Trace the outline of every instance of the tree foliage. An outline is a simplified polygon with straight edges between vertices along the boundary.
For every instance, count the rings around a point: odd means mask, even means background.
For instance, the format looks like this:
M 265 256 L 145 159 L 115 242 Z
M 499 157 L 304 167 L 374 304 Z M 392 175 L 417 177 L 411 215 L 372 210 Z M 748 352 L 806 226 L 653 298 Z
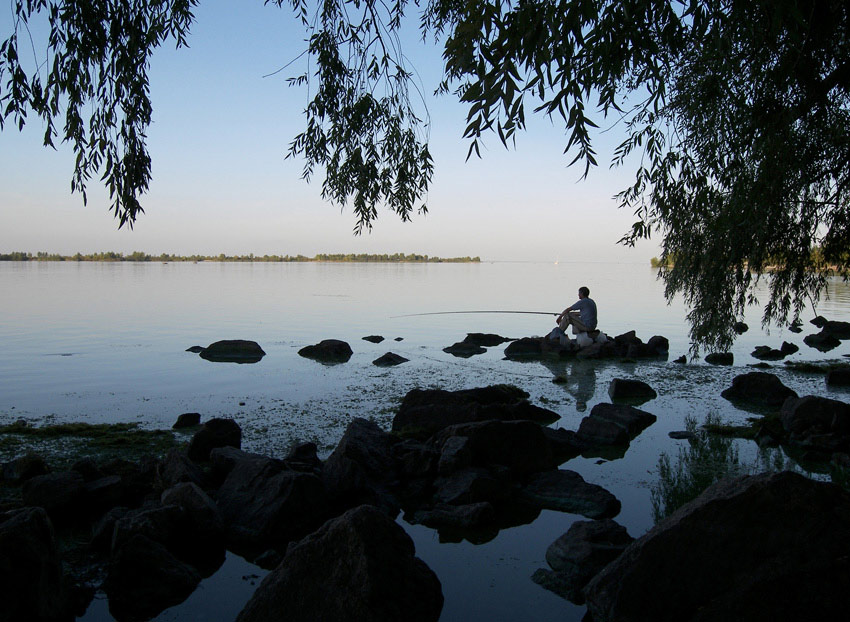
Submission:
M 421 94 L 399 43 L 406 9 L 419 8 L 422 34 L 443 45 L 444 78 L 437 91 L 456 96 L 466 107 L 469 154 L 478 154 L 481 137 L 492 132 L 507 146 L 525 127 L 526 114 L 545 114 L 559 121 L 566 130 L 565 154 L 586 171 L 598 163 L 593 144 L 596 128 L 604 123 L 623 126 L 626 137 L 612 157 L 613 165 L 635 166 L 635 182 L 618 194 L 620 206 L 634 211 L 637 222 L 621 241 L 626 245 L 657 234 L 663 243 L 660 264 L 668 298 L 681 293 L 689 304 L 694 347 L 724 348 L 733 340 L 733 323 L 754 300 L 758 281 L 768 281 L 763 321 L 779 323 L 799 316 L 807 299 L 818 300 L 829 274 L 850 275 L 850 40 L 847 2 L 841 0 L 425 0 L 411 4 L 406 0 L 265 0 L 293 10 L 308 32 L 309 71 L 291 79 L 295 85 L 310 84 L 305 130 L 291 142 L 290 155 L 305 158 L 304 178 L 323 172 L 322 196 L 355 211 L 357 232 L 370 228 L 383 204 L 407 221 L 426 195 L 434 167 L 427 146 L 428 121 L 419 104 Z M 63 139 L 73 143 L 78 158 L 73 188 L 83 190 L 92 173 L 101 172 L 113 196 L 113 209 L 122 224 L 134 222 L 151 173 L 143 136 L 151 111 L 145 72 L 150 51 L 168 39 L 184 44 L 195 0 L 13 0 L 14 32 L 0 47 L 0 120 L 22 125 L 31 111 L 47 122 L 46 144 L 58 134 L 54 124 L 64 112 Z M 49 70 L 27 71 L 19 61 L 20 36 L 35 16 L 45 14 L 50 21 Z

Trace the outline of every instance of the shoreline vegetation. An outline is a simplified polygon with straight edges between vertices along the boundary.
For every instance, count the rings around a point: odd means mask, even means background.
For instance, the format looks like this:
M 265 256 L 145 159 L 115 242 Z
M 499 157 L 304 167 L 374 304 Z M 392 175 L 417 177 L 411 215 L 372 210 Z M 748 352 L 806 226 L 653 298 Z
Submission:
M 415 263 L 481 263 L 480 257 L 457 257 L 445 258 L 427 255 L 398 253 L 390 254 L 364 254 L 320 253 L 311 258 L 303 255 L 256 255 L 252 253 L 247 255 L 191 255 L 187 256 L 164 253 L 156 256 L 139 251 L 126 255 L 118 252 L 105 252 L 86 254 L 77 253 L 69 256 L 45 252 L 30 253 L 21 251 L 6 254 L 0 253 L 0 261 L 41 261 L 114 262 L 223 262 L 382 262 Z

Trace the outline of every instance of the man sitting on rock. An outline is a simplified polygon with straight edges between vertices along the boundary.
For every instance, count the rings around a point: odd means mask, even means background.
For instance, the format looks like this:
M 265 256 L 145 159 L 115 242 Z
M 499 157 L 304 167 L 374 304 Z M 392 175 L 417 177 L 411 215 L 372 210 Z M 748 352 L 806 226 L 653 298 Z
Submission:
M 579 300 L 575 303 L 564 310 L 555 320 L 561 333 L 565 335 L 568 327 L 572 324 L 574 336 L 583 333 L 590 333 L 596 330 L 597 322 L 597 308 L 595 302 L 589 298 L 590 289 L 582 285 L 578 291 Z

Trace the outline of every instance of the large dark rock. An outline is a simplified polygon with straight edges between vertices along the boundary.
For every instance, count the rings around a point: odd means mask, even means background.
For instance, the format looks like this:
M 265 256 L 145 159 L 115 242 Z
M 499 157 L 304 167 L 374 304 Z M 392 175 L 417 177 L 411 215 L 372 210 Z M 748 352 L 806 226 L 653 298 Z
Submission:
M 850 494 L 835 485 L 812 481 L 793 472 L 749 476 L 717 483 L 634 542 L 622 554 L 592 579 L 585 589 L 588 609 L 595 622 L 652 620 L 658 622 L 745 620 L 797 621 L 802 620 L 843 620 L 847 614 L 846 594 L 850 591 Z
M 734 361 L 733 353 L 729 352 L 715 352 L 707 355 L 704 359 L 707 363 L 715 365 L 732 365 Z
M 313 474 L 287 470 L 281 461 L 247 454 L 241 459 L 236 460 L 217 492 L 217 504 L 225 524 L 229 541 L 235 546 L 252 553 L 261 552 L 270 546 L 281 547 L 311 531 L 325 519 L 328 505 L 327 492 L 320 478 Z
M 507 421 L 492 420 L 451 426 L 440 431 L 432 438 L 431 443 L 440 450 L 448 443 L 454 443 L 453 437 L 461 437 L 466 439 L 470 463 L 474 466 L 501 465 L 518 474 L 525 474 L 553 468 L 556 462 L 552 450 L 552 446 L 539 425 L 530 421 Z
M 827 452 L 850 452 L 850 404 L 835 400 L 817 396 L 804 396 L 806 397 L 788 399 L 783 405 L 780 411 L 780 417 L 784 429 L 788 435 L 789 442 L 802 447 Z
M 612 400 L 624 400 L 645 401 L 653 399 L 657 397 L 656 391 L 649 385 L 643 381 L 632 379 L 615 378 L 610 382 L 608 391 L 609 395 Z
M 390 507 L 396 505 L 390 492 L 398 483 L 398 464 L 392 448 L 400 439 L 384 431 L 375 423 L 362 418 L 356 418 L 351 421 L 337 446 L 325 462 L 322 476 L 328 490 L 337 500 L 346 505 L 358 505 L 365 502 Z
M 156 479 L 157 485 L 162 491 L 182 482 L 191 482 L 203 487 L 205 483 L 205 476 L 203 470 L 189 458 L 185 450 L 177 448 L 172 448 L 157 466 L 157 475 Z
M 318 620 L 341 622 L 384 622 L 392 620 L 404 620 L 412 622 L 435 622 L 440 617 L 443 601 L 440 583 L 436 576 L 415 554 L 413 543 L 401 527 L 383 513 L 371 506 L 359 506 L 328 522 L 317 531 L 289 547 L 281 564 L 266 577 L 238 617 L 237 622 L 266 622 L 284 617 L 291 622 L 314 622 Z
M 36 454 L 26 454 L 3 464 L 2 471 L 3 479 L 12 483 L 18 484 L 37 476 L 49 474 L 50 470 L 44 458 Z
M 620 502 L 609 492 L 600 486 L 586 482 L 577 472 L 566 470 L 552 470 L 531 475 L 520 493 L 524 499 L 542 508 L 583 515 L 589 518 L 609 518 L 618 514 L 621 508 Z
M 532 578 L 537 583 L 577 604 L 584 604 L 583 589 L 591 579 L 609 563 L 618 557 L 633 540 L 624 527 L 610 519 L 589 521 L 577 521 L 572 524 L 568 531 L 551 544 L 546 552 L 546 560 L 552 570 L 540 569 L 535 572 Z
M 506 348 L 504 352 L 505 358 L 512 360 L 521 360 L 539 358 L 543 355 L 543 340 L 539 338 L 527 338 L 529 337 L 516 340 L 510 343 Z
M 196 426 L 200 424 L 201 417 L 200 413 L 194 412 L 187 412 L 179 415 L 172 427 L 174 429 L 178 429 Z
M 204 462 L 209 460 L 211 449 L 228 446 L 239 449 L 241 446 L 241 428 L 233 419 L 214 418 L 204 423 L 194 435 L 188 449 L 188 457 L 194 462 Z
M 529 394 L 516 387 L 508 385 L 495 385 L 493 386 L 456 391 L 452 392 L 438 389 L 413 389 L 405 396 L 393 421 L 392 428 L 393 432 L 420 438 L 425 438 L 450 425 L 487 420 L 529 420 L 541 423 L 551 423 L 559 418 L 558 413 L 532 405 L 527 399 Z
M 217 362 L 254 363 L 259 362 L 266 354 L 260 346 L 256 342 L 247 340 L 222 340 L 209 345 L 209 346 L 199 353 L 200 357 L 208 361 Z
M 109 600 L 110 613 L 118 620 L 148 620 L 167 608 L 180 603 L 192 593 L 202 578 L 191 565 L 181 562 L 161 544 L 140 534 L 135 534 L 112 557 L 104 587 Z
M 335 339 L 326 339 L 314 345 L 310 345 L 303 348 L 298 351 L 299 355 L 319 362 L 331 364 L 347 362 L 353 354 L 351 347 L 347 342 Z
M 732 386 L 722 391 L 721 396 L 733 402 L 740 402 L 763 407 L 780 407 L 788 397 L 797 398 L 797 393 L 784 385 L 776 375 L 764 372 L 749 372 L 735 377 L 732 382 Z
M 161 502 L 166 506 L 173 505 L 179 507 L 183 512 L 183 522 L 191 532 L 191 539 L 205 548 L 210 549 L 223 546 L 225 530 L 221 514 L 216 504 L 199 486 L 190 482 L 184 482 L 175 485 L 162 493 Z
M 644 429 L 656 421 L 657 417 L 652 414 L 627 405 L 608 404 L 600 403 L 593 407 L 589 416 L 583 418 L 576 433 L 579 441 L 588 446 L 626 445 Z
M 464 358 L 468 358 L 472 356 L 485 353 L 486 349 L 478 344 L 464 341 L 457 342 L 450 346 L 443 348 L 443 351 L 457 357 Z
M 496 515 L 493 505 L 488 502 L 478 502 L 469 504 L 457 505 L 437 504 L 431 508 L 416 511 L 410 520 L 415 524 L 422 524 L 435 529 L 447 528 L 462 529 L 475 529 L 491 524 L 495 519 Z
M 844 368 L 839 369 L 833 369 L 829 370 L 826 376 L 826 384 L 832 386 L 850 386 L 850 369 Z
M 822 331 L 840 340 L 845 340 L 850 339 L 850 322 L 836 321 L 829 320 L 822 327 Z
M 25 621 L 46 622 L 72 618 L 67 611 L 67 590 L 62 575 L 62 567 L 52 525 L 44 508 L 27 507 L 0 515 L 0 619 L 9 622 Z
M 74 471 L 64 471 L 51 473 L 34 477 L 23 483 L 22 491 L 23 505 L 43 507 L 54 521 L 58 520 L 66 523 L 78 520 L 85 511 L 84 502 L 84 489 L 85 481 L 82 475 Z

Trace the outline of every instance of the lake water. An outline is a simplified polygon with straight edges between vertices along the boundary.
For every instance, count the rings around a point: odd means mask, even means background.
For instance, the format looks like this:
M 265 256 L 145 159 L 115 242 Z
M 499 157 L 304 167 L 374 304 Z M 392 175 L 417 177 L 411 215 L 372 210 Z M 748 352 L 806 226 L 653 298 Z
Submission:
M 709 413 L 736 424 L 750 416 L 719 396 L 755 359 L 749 355 L 756 345 L 778 346 L 785 340 L 801 347 L 788 361 L 838 359 L 850 352 L 848 341 L 825 355 L 803 344 L 803 337 L 818 330 L 806 322 L 802 335 L 774 328 L 768 335 L 760 329 L 760 309 L 753 309 L 746 319 L 751 329 L 735 341 L 733 367 L 715 367 L 699 362 L 682 366 L 669 362 L 689 350 L 682 303 L 665 304 L 662 285 L 648 264 L 526 263 L 437 264 L 311 263 L 76 263 L 0 262 L 0 425 L 22 418 L 36 422 L 137 422 L 148 428 L 170 428 L 180 412 L 199 411 L 205 419 L 228 416 L 242 425 L 244 449 L 281 456 L 294 441 L 315 440 L 323 457 L 330 453 L 353 417 L 367 417 L 388 429 L 401 398 L 413 387 L 454 389 L 511 382 L 529 392 L 532 402 L 558 412 L 562 419 L 552 425 L 575 430 L 594 404 L 608 400 L 607 386 L 614 377 L 637 378 L 652 384 L 660 396 L 640 407 L 658 416 L 658 421 L 634 440 L 622 460 L 574 459 L 563 465 L 615 494 L 624 507 L 617 519 L 636 538 L 652 526 L 650 495 L 661 452 L 675 457 L 682 442 L 668 438 L 669 431 L 683 429 L 686 415 L 702 421 Z M 502 531 L 486 544 L 442 543 L 434 530 L 398 521 L 413 538 L 418 554 L 439 576 L 446 599 L 441 620 L 581 620 L 584 611 L 531 582 L 533 570 L 545 566 L 545 549 L 581 516 L 545 511 L 531 524 Z M 470 332 L 492 332 L 511 338 L 546 334 L 554 324 L 552 316 L 523 314 L 467 314 L 404 316 L 429 312 L 499 310 L 557 312 L 575 301 L 578 286 L 588 285 L 599 309 L 599 327 L 611 337 L 632 329 L 644 340 L 659 334 L 670 339 L 670 361 L 525 363 L 503 360 L 504 345 L 467 360 L 441 351 Z M 232 554 L 223 567 L 182 604 L 160 614 L 159 620 L 233 620 L 265 572 Z M 184 349 L 224 339 L 256 340 L 268 354 L 257 364 L 210 363 Z M 327 367 L 297 355 L 298 349 L 326 338 L 345 339 L 355 352 L 349 363 Z M 773 372 L 800 395 L 815 394 L 849 401 L 848 392 L 826 388 L 822 375 L 795 372 L 777 364 Z M 850 321 L 850 286 L 836 281 L 817 311 L 829 319 Z M 372 361 L 390 350 L 411 360 L 389 370 L 372 366 Z M 82 620 L 110 620 L 105 600 L 96 599 Z M 739 442 L 742 461 L 756 462 L 755 444 Z M 376 334 L 387 339 L 378 345 L 361 339 Z M 568 376 L 568 384 L 553 384 L 555 375 Z

